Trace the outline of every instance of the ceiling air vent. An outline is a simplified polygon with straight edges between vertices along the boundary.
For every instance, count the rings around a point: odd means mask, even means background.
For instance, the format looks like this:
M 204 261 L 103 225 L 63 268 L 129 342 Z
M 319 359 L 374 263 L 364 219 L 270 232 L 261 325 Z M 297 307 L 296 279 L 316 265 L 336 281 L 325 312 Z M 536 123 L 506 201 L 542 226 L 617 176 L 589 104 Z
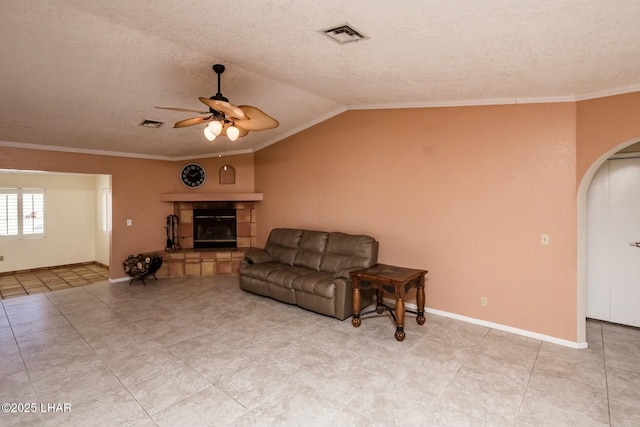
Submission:
M 164 123 L 165 122 L 161 122 L 152 120 L 145 119 L 140 122 L 139 126 L 151 128 L 157 128 L 161 127 Z
M 352 42 L 357 42 L 359 40 L 368 39 L 368 37 L 348 24 L 343 24 L 343 25 L 332 27 L 321 31 L 321 32 L 335 41 L 341 44 Z

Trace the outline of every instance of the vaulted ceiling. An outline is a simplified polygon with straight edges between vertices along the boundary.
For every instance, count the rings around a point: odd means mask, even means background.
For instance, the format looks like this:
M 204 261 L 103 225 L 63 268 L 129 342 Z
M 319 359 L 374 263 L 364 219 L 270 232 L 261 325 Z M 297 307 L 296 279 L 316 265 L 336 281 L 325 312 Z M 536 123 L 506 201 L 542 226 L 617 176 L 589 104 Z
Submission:
M 640 1 L 566 0 L 519 1 L 515 0 L 407 0 L 400 2 L 369 0 L 298 0 L 294 1 L 254 0 L 227 2 L 212 0 L 42 0 L 27 3 L 15 0 L 0 0 L 0 145 L 60 149 L 157 158 L 176 159 L 255 151 L 348 109 L 529 102 L 568 101 L 640 90 Z M 219 62 L 227 67 L 222 77 L 222 93 L 234 104 L 255 105 L 280 121 L 280 127 L 251 134 L 234 142 L 222 137 L 211 143 L 203 137 L 203 125 L 174 130 L 173 123 L 195 114 L 155 109 L 164 106 L 203 110 L 198 96 L 210 97 L 217 92 L 217 80 L 211 66 Z M 368 38 L 340 45 L 322 34 L 320 30 L 348 23 Z M 165 122 L 159 129 L 138 126 L 144 119 Z

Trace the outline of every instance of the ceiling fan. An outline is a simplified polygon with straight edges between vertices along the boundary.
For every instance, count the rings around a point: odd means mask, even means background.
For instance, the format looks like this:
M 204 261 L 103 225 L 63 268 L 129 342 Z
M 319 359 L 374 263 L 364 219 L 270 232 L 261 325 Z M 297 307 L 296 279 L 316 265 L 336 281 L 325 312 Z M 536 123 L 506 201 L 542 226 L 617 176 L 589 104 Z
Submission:
M 205 136 L 210 142 L 220 135 L 224 135 L 233 141 L 240 137 L 244 137 L 251 131 L 258 131 L 279 127 L 279 122 L 258 108 L 247 105 L 236 105 L 229 103 L 228 98 L 224 97 L 220 90 L 220 76 L 225 70 L 224 65 L 216 64 L 212 67 L 218 78 L 218 90 L 215 96 L 209 98 L 199 97 L 200 101 L 210 108 L 207 112 L 183 108 L 165 107 L 157 107 L 155 108 L 184 112 L 191 112 L 206 115 L 201 117 L 188 118 L 175 123 L 174 128 L 180 128 L 207 123 L 204 132 Z

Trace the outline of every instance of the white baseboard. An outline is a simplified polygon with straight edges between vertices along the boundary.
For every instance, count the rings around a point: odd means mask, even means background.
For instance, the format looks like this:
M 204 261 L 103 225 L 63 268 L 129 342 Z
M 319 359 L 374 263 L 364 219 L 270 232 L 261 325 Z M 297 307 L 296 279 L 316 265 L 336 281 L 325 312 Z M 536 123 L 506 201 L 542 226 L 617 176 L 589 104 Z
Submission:
M 425 310 L 428 313 L 441 316 L 463 321 L 474 324 L 527 337 L 576 349 L 584 349 L 588 348 L 588 342 L 574 342 L 559 338 L 526 330 L 483 320 L 457 314 L 426 307 Z M 413 303 L 405 303 L 406 307 L 412 310 L 417 310 L 417 305 Z M 385 302 L 392 304 L 391 307 L 395 304 L 395 300 L 385 298 Z
M 119 278 L 113 279 L 110 278 L 108 279 L 109 283 L 115 283 L 127 281 L 131 280 L 131 278 L 127 277 L 123 277 Z

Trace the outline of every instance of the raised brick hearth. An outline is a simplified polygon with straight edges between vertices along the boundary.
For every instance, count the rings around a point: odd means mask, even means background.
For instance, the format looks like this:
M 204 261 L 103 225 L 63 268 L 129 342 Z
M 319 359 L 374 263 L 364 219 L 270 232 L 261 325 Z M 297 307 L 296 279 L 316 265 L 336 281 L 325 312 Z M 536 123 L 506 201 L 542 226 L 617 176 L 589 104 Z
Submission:
M 248 248 L 235 250 L 221 249 L 186 249 L 171 251 L 157 252 L 163 259 L 163 264 L 155 275 L 160 276 L 222 276 L 237 275 L 239 272 L 239 262 L 243 257 Z

